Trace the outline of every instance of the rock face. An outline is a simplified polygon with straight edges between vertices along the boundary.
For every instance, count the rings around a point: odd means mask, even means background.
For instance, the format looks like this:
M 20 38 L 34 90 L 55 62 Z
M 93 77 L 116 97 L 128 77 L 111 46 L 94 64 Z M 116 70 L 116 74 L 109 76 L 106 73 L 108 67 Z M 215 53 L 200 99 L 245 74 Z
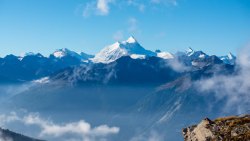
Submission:
M 198 125 L 194 125 L 187 128 L 184 128 L 183 131 L 184 141 L 250 141 L 250 115 L 245 115 L 243 116 L 235 116 L 220 118 L 216 119 L 213 121 L 207 118 L 201 121 Z

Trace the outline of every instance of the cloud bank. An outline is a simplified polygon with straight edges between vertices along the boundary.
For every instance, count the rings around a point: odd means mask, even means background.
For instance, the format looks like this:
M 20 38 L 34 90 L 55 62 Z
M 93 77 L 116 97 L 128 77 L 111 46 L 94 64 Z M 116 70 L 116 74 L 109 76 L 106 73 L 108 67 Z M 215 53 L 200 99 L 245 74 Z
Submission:
M 34 126 L 39 127 L 40 131 L 39 135 L 37 135 L 41 138 L 51 137 L 55 139 L 59 139 L 66 136 L 72 136 L 71 140 L 87 141 L 92 140 L 104 140 L 106 136 L 117 134 L 119 133 L 120 129 L 119 127 L 110 127 L 107 125 L 102 125 L 94 127 L 91 126 L 91 124 L 83 120 L 77 121 L 78 122 L 73 122 L 62 124 L 57 124 L 52 121 L 41 118 L 38 113 L 33 113 L 26 115 L 22 116 L 18 116 L 15 112 L 11 112 L 10 114 L 6 115 L 7 114 L 0 115 L 1 126 L 3 126 L 9 123 L 15 122 L 19 122 L 25 125 L 30 126 Z M 10 140 L 2 140 L 5 141 L 12 141 Z M 2 141 L 1 139 L 0 137 L 0 141 Z
M 247 112 L 249 112 L 250 108 L 250 80 L 250 46 L 248 46 L 243 49 L 242 49 L 238 55 L 236 65 L 236 73 L 228 76 L 222 75 L 217 75 L 211 78 L 198 81 L 196 84 L 197 88 L 202 92 L 213 92 L 218 99 L 226 99 L 227 103 L 226 101 L 225 111 L 234 110 L 238 112 L 240 114 Z

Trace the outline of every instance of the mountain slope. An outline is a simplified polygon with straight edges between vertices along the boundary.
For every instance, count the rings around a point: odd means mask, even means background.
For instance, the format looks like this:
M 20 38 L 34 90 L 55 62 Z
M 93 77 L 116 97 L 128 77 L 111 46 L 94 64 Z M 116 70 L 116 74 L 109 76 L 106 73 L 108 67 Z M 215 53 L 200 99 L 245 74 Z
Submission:
M 108 64 L 89 64 L 73 67 L 75 68 L 69 68 L 61 71 L 50 76 L 51 82 L 63 82 L 66 84 L 76 84 L 76 85 L 80 84 L 84 85 L 89 84 L 103 84 L 122 85 L 120 84 L 126 85 L 130 85 L 159 84 L 167 82 L 173 80 L 181 74 L 172 69 L 170 65 L 168 65 L 168 60 L 163 59 L 156 57 L 150 57 L 146 59 L 133 59 L 129 56 L 125 56 L 120 58 L 115 61 Z
M 32 138 L 16 133 L 9 130 L 0 128 L 0 141 L 43 141 L 41 140 L 40 140 Z

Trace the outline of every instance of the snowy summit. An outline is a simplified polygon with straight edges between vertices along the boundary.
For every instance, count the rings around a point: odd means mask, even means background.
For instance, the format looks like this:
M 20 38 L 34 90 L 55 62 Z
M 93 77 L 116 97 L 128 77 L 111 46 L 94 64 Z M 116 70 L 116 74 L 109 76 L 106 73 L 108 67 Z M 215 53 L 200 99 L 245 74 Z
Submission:
M 64 49 L 59 49 L 55 51 L 52 55 L 53 56 L 56 58 L 60 58 L 67 57 L 67 56 L 74 57 L 83 61 L 93 57 L 92 55 L 87 54 L 83 52 L 78 53 L 70 50 L 66 48 L 62 48 Z
M 137 42 L 135 38 L 132 36 L 130 36 L 127 40 L 126 42 L 129 43 L 136 43 Z
M 144 56 L 155 56 L 156 54 L 156 53 L 149 50 L 144 49 L 137 41 L 133 36 L 130 36 L 126 41 L 118 42 L 115 43 L 109 46 L 107 46 L 98 53 L 95 56 L 92 60 L 93 62 L 98 63 L 109 63 L 114 61 L 118 59 L 123 56 L 130 56 L 134 59 L 135 58 L 144 58 Z

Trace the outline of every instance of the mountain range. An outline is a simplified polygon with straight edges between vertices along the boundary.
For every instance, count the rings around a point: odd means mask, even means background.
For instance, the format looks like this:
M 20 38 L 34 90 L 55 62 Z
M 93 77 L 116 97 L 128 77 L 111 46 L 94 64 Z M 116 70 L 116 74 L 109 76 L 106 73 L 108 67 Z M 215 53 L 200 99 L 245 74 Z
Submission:
M 148 62 L 151 60 L 158 60 L 158 62 L 163 62 L 163 64 L 166 64 L 174 69 L 178 69 L 177 67 L 182 65 L 196 67 L 203 67 L 210 63 L 212 57 L 217 62 L 221 61 L 225 64 L 234 65 L 236 58 L 233 54 L 229 53 L 228 55 L 224 56 L 210 56 L 205 53 L 201 51 L 195 51 L 190 48 L 184 52 L 178 52 L 174 54 L 167 52 L 161 52 L 160 50 L 152 51 L 144 49 L 138 42 L 135 38 L 131 36 L 126 41 L 118 42 L 104 48 L 98 53 L 95 55 L 90 55 L 83 52 L 79 53 L 70 50 L 65 48 L 63 49 L 59 49 L 52 53 L 47 57 L 46 57 L 39 53 L 27 53 L 22 56 L 8 55 L 3 58 L 0 58 L 0 83 L 21 82 L 25 82 L 34 80 L 48 76 L 52 75 L 55 76 L 55 73 L 62 71 L 71 67 L 81 66 L 81 67 L 86 69 L 87 68 L 82 66 L 94 67 L 92 68 L 100 67 L 112 69 L 109 67 L 116 64 L 122 66 L 122 62 L 125 66 L 129 64 L 126 62 Z

